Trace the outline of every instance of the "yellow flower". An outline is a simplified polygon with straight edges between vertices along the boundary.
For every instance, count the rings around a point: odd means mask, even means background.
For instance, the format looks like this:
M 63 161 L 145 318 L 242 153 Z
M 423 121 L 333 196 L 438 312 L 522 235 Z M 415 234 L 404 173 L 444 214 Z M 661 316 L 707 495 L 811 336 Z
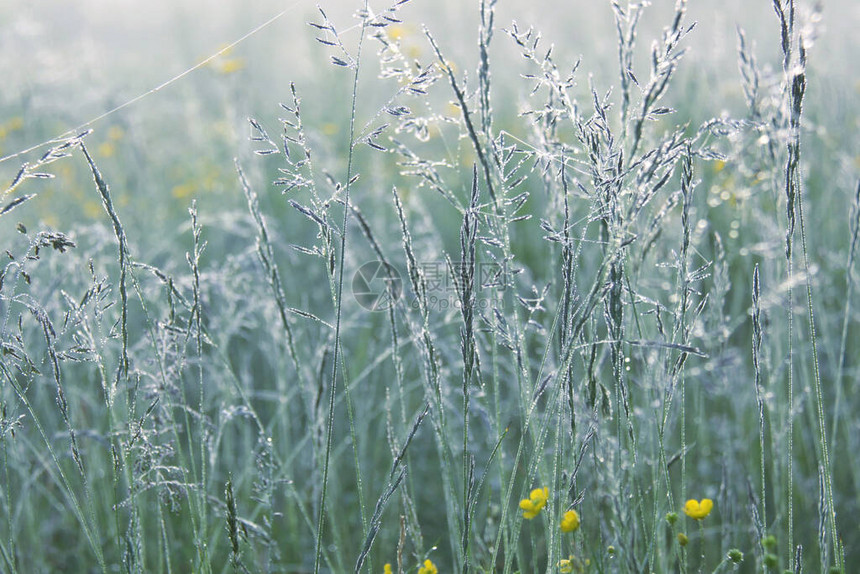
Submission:
M 233 52 L 233 48 L 229 46 L 221 49 L 216 56 L 210 60 L 209 65 L 218 72 L 222 74 L 230 74 L 242 70 L 245 66 L 245 60 L 240 57 L 230 57 Z
M 426 559 L 423 565 L 419 569 L 418 574 L 438 574 L 438 570 L 434 563 L 430 560 Z
M 711 511 L 713 507 L 713 501 L 710 499 L 703 499 L 699 501 L 691 499 L 686 502 L 684 509 L 685 514 L 694 519 L 699 520 L 704 519 Z
M 12 132 L 19 130 L 23 128 L 24 122 L 20 116 L 14 117 L 4 124 L 0 125 L 0 140 L 4 139 Z
M 558 562 L 559 572 L 566 574 L 571 573 L 585 573 L 590 565 L 590 560 L 587 559 L 583 560 L 571 554 L 568 559 L 563 559 Z
M 119 125 L 114 125 L 109 128 L 108 133 L 108 138 L 114 141 L 118 141 L 122 139 L 124 135 L 124 131 Z
M 94 219 L 99 217 L 103 214 L 102 207 L 102 203 L 95 201 L 89 200 L 83 203 L 83 211 L 86 216 Z
M 532 490 L 528 499 L 522 499 L 519 504 L 520 508 L 524 511 L 522 516 L 526 519 L 532 519 L 538 515 L 541 509 L 545 506 L 549 493 L 547 487 L 543 487 Z
M 197 185 L 192 182 L 188 182 L 178 185 L 174 186 L 172 190 L 172 195 L 177 198 L 180 199 L 187 197 L 193 194 L 197 191 Z
M 98 154 L 105 158 L 115 156 L 116 148 L 113 143 L 107 141 L 102 143 L 98 147 Z
M 243 58 L 232 58 L 221 61 L 217 68 L 218 72 L 225 75 L 240 71 L 245 67 L 245 62 Z
M 399 40 L 405 36 L 409 35 L 408 30 L 403 26 L 394 25 L 388 27 L 388 34 L 391 39 L 395 41 Z
M 578 514 L 575 510 L 569 510 L 563 515 L 560 527 L 562 532 L 572 532 L 578 529 L 580 525 L 580 518 Z
M 392 568 L 390 563 L 386 563 L 384 566 L 384 574 L 392 574 Z

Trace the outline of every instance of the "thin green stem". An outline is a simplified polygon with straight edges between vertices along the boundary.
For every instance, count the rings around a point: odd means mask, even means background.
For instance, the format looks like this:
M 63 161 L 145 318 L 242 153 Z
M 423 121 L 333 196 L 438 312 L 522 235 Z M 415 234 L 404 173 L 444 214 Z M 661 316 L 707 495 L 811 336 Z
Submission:
M 340 248 L 340 258 L 338 265 L 335 332 L 332 371 L 329 388 L 329 401 L 322 483 L 318 511 L 319 513 L 317 527 L 314 566 L 314 574 L 319 574 L 325 525 L 326 501 L 333 434 L 335 399 L 337 387 L 338 370 L 340 361 L 344 274 L 350 209 L 350 194 L 352 179 L 355 144 L 355 130 L 358 90 L 358 84 L 361 56 L 367 25 L 366 16 L 362 21 L 354 67 L 350 121 L 349 144 L 347 164 L 346 183 L 344 187 L 344 201 Z M 364 1 L 364 12 L 367 13 L 368 1 Z

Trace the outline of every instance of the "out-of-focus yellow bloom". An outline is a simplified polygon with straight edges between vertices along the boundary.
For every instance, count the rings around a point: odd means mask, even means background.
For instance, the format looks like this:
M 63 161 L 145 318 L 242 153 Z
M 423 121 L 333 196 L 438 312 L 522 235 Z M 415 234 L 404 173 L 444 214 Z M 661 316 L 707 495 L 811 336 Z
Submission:
M 699 501 L 692 499 L 687 501 L 683 509 L 686 515 L 697 520 L 702 520 L 710 513 L 713 507 L 713 501 L 710 499 L 703 499 Z
M 591 561 L 587 559 L 583 560 L 571 554 L 569 558 L 560 560 L 558 564 L 559 570 L 560 572 L 565 574 L 574 573 L 585 573 Z
M 572 532 L 578 529 L 580 525 L 580 518 L 578 514 L 575 510 L 569 510 L 563 515 L 560 527 L 563 532 Z
M 434 563 L 430 560 L 426 559 L 423 564 L 419 569 L 418 574 L 438 574 L 438 570 Z
M 4 124 L 0 124 L 0 140 L 4 139 L 12 132 L 22 129 L 24 124 L 23 118 L 17 116 L 12 118 Z
M 83 206 L 84 213 L 87 217 L 95 219 L 102 215 L 102 205 L 95 201 L 86 201 Z
M 209 63 L 209 65 L 220 74 L 231 74 L 243 69 L 245 66 L 245 62 L 244 58 L 238 57 L 230 57 L 233 51 L 233 47 L 229 47 L 223 50 L 214 58 Z
M 395 41 L 399 40 L 408 34 L 407 30 L 404 26 L 398 25 L 392 25 L 387 28 L 388 36 Z
M 110 140 L 117 141 L 123 138 L 125 133 L 123 128 L 117 125 L 114 125 L 109 128 L 107 135 Z
M 187 197 L 193 194 L 197 191 L 197 187 L 194 183 L 188 182 L 190 183 L 185 183 L 174 186 L 172 190 L 172 194 L 175 198 L 180 199 Z
M 528 499 L 522 499 L 519 504 L 520 508 L 524 511 L 522 516 L 526 519 L 532 519 L 538 515 L 541 509 L 545 506 L 549 492 L 547 487 L 533 489 Z
M 392 574 L 392 567 L 390 563 L 386 563 L 384 566 L 384 573 L 382 574 Z
M 99 155 L 106 158 L 111 157 L 116 154 L 116 146 L 111 142 L 107 141 L 100 144 L 97 149 Z
M 52 228 L 57 228 L 59 225 L 59 221 L 55 214 L 46 214 L 41 217 L 42 223 L 44 223 L 47 227 Z
M 477 161 L 477 157 L 474 152 L 472 148 L 466 148 L 459 154 L 459 158 L 462 166 L 466 166 L 470 167 Z
M 245 66 L 245 62 L 243 58 L 232 58 L 221 62 L 218 68 L 219 73 L 227 75 L 242 70 Z

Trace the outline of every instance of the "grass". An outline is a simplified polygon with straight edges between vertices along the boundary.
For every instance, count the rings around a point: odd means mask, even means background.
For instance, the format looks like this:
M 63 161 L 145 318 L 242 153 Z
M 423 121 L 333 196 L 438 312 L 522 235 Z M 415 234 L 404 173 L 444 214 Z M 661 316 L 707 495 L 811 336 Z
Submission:
M 465 42 L 402 2 L 357 5 L 354 19 L 324 6 L 310 18 L 308 62 L 320 78 L 285 85 L 279 108 L 242 96 L 241 70 L 255 63 L 241 47 L 279 20 L 265 18 L 228 50 L 163 87 L 200 86 L 175 97 L 199 108 L 188 129 L 171 126 L 174 110 L 165 114 L 158 142 L 133 119 L 139 98 L 61 138 L 26 104 L 4 101 L 2 169 L 10 171 L 0 208 L 7 259 L 0 277 L 2 356 L 0 363 L 0 564 L 8 572 L 514 572 L 846 572 L 859 560 L 857 432 L 855 264 L 860 211 L 855 89 L 815 53 L 826 33 L 818 6 L 774 0 L 768 21 L 739 21 L 729 60 L 708 59 L 686 3 L 601 3 L 592 57 L 571 58 L 565 37 L 500 19 L 505 7 L 483 0 L 467 15 L 477 31 Z M 253 117 L 238 132 L 230 128 L 240 108 Z

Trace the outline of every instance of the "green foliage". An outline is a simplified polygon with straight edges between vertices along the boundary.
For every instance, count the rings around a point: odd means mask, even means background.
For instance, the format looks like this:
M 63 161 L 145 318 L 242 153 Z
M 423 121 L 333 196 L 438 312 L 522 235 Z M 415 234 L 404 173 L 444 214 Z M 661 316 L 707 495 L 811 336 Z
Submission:
M 593 45 L 612 44 L 612 61 L 566 56 L 566 35 L 545 39 L 533 28 L 499 25 L 496 0 L 479 0 L 470 41 L 423 23 L 402 0 L 382 6 L 360 5 L 354 20 L 323 6 L 311 22 L 319 82 L 288 84 L 279 110 L 255 99 L 244 145 L 221 122 L 199 121 L 186 133 L 164 131 L 163 149 L 135 135 L 130 106 L 2 162 L 3 170 L 18 162 L 0 199 L 0 231 L 7 259 L 0 273 L 0 557 L 2 571 L 253 572 L 380 572 L 552 572 L 713 572 L 735 569 L 841 572 L 860 559 L 856 527 L 860 467 L 848 455 L 857 450 L 855 259 L 860 223 L 856 97 L 834 106 L 821 86 L 840 77 L 816 68 L 817 8 L 775 0 L 769 29 L 756 35 L 739 27 L 737 56 L 692 64 L 686 50 L 700 46 L 685 0 L 669 7 L 611 1 L 600 7 L 616 26 L 594 32 Z M 211 85 L 232 81 L 254 60 L 230 51 L 210 60 Z M 15 116 L 0 125 L 4 155 L 25 148 Z M 236 91 L 191 101 L 219 111 L 241 103 Z

